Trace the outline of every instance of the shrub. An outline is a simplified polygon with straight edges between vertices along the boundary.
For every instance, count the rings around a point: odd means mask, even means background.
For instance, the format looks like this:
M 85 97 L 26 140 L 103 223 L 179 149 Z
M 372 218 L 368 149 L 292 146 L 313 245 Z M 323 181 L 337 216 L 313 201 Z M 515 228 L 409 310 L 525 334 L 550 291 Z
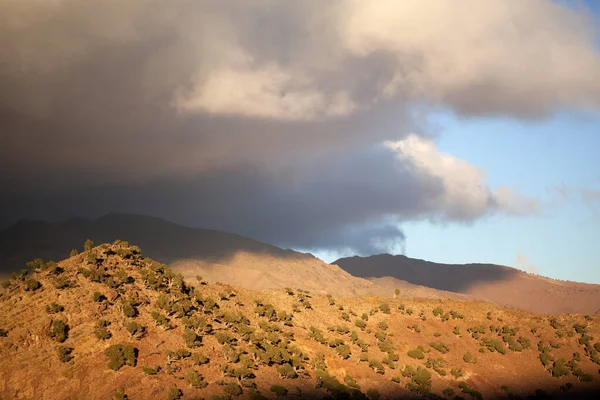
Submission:
M 381 396 L 377 389 L 371 388 L 372 389 L 368 389 L 366 393 L 367 397 L 371 400 L 379 400 Z
M 554 363 L 552 369 L 551 368 L 551 373 L 553 377 L 563 377 L 568 375 L 570 371 L 569 370 L 569 369 L 565 364 L 566 361 L 561 358 L 553 362 Z
M 407 353 L 408 356 L 412 358 L 421 360 L 425 358 L 423 346 L 418 346 L 418 348 L 413 350 L 409 350 Z
M 126 393 L 122 391 L 118 391 L 113 393 L 113 397 L 117 400 L 127 400 L 128 398 L 127 394 L 124 394 Z
M 48 336 L 54 340 L 60 343 L 64 342 L 67 339 L 69 330 L 69 325 L 65 322 L 61 320 L 53 320 L 50 325 L 47 332 Z
M 466 363 L 470 363 L 474 364 L 477 362 L 475 358 L 474 358 L 470 352 L 468 352 L 464 354 L 463 359 Z
M 73 350 L 73 348 L 65 346 L 58 346 L 57 351 L 59 360 L 64 363 L 71 361 L 74 358 L 71 354 Z
M 277 369 L 279 374 L 281 378 L 294 379 L 298 378 L 298 375 L 295 370 L 289 363 L 286 363 Z
M 450 350 L 449 346 L 442 342 L 433 342 L 429 345 L 441 353 L 444 354 L 448 353 Z
M 360 389 L 360 387 L 358 384 L 351 375 L 345 375 L 344 380 L 345 383 L 351 388 L 356 389 Z
M 383 303 L 379 305 L 379 309 L 385 314 L 391 314 L 391 311 L 389 305 L 387 303 Z
M 270 391 L 274 393 L 276 397 L 282 397 L 287 395 L 288 391 L 285 387 L 278 385 L 272 385 L 270 389 Z
M 87 239 L 84 244 L 84 251 L 89 251 L 93 248 L 94 244 L 93 240 Z
M 123 313 L 126 317 L 133 318 L 137 316 L 138 312 L 135 306 L 134 306 L 129 302 L 125 302 L 122 307 L 123 311 Z
M 458 379 L 458 378 L 462 377 L 463 373 L 462 374 L 462 369 L 458 368 L 452 368 L 451 371 L 450 371 L 453 376 Z
M 200 389 L 204 388 L 208 386 L 208 384 L 203 377 L 203 376 L 196 371 L 192 369 L 191 369 L 186 372 L 185 377 L 185 378 L 191 386 L 195 388 Z
M 384 331 L 388 329 L 389 325 L 388 325 L 387 321 L 380 321 L 377 326 L 378 326 L 378 328 Z
M 441 333 L 439 332 L 435 332 L 434 335 L 434 337 L 440 337 L 441 335 Z
M 112 335 L 104 325 L 100 325 L 95 331 L 94 329 L 94 335 L 100 340 L 106 340 L 111 339 Z
M 32 278 L 30 278 L 25 281 L 25 290 L 28 291 L 34 291 L 40 288 L 41 287 L 41 283 L 38 281 Z
M 363 320 L 357 319 L 355 322 L 355 326 L 357 326 L 359 328 L 364 330 L 366 328 L 366 324 Z
M 97 302 L 101 302 L 106 300 L 106 298 L 104 295 L 97 291 L 95 291 L 92 297 L 93 301 Z
M 361 316 L 361 319 L 365 321 L 368 321 L 368 315 L 367 313 L 363 313 Z
M 103 352 L 109 361 L 108 366 L 110 369 L 117 370 L 126 365 L 132 366 L 136 366 L 137 362 L 138 349 L 130 345 L 113 344 Z
M 64 307 L 63 306 L 53 302 L 52 304 L 46 305 L 46 312 L 49 314 L 53 314 L 58 313 L 64 311 Z
M 369 367 L 378 373 L 383 375 L 385 372 L 385 370 L 382 363 L 376 360 L 372 359 L 370 360 L 369 361 Z
M 185 328 L 183 337 L 185 342 L 186 346 L 190 348 L 194 348 L 200 345 L 201 339 L 202 338 L 198 336 L 194 330 L 187 328 Z
M 140 325 L 134 321 L 130 321 L 125 324 L 125 327 L 127 331 L 131 337 L 142 337 L 145 331 L 145 327 Z
M 0 328 L 0 337 L 7 337 L 8 333 L 8 330 Z
M 225 394 L 231 397 L 235 397 L 241 395 L 243 392 L 242 388 L 236 383 L 232 382 L 227 384 L 224 388 L 224 390 Z
M 147 375 L 155 375 L 161 370 L 161 366 L 157 366 L 153 368 L 148 367 L 144 367 L 142 368 L 143 372 Z
M 176 386 L 172 386 L 169 390 L 167 396 L 169 400 L 179 400 L 183 396 L 183 392 L 178 388 Z
M 442 393 L 446 396 L 449 397 L 453 396 L 454 394 L 454 390 L 451 388 L 447 388 L 445 389 L 444 389 Z
M 194 353 L 191 358 L 192 358 L 192 360 L 195 365 L 199 365 L 208 364 L 210 361 L 210 359 L 204 355 L 200 353 Z

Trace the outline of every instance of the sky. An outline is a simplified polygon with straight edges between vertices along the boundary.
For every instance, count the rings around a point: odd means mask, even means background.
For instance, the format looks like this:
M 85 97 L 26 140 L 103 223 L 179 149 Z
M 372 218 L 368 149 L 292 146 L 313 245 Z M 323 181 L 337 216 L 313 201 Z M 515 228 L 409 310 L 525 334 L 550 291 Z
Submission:
M 234 232 L 284 247 L 311 252 L 330 262 L 345 255 L 391 252 L 438 262 L 461 263 L 477 262 L 507 265 L 558 279 L 600 283 L 599 247 L 595 243 L 600 236 L 600 123 L 600 7 L 596 1 L 506 0 L 465 0 L 461 2 L 407 0 L 285 1 L 164 1 L 0 0 L 0 218 L 7 223 L 23 217 L 56 221 L 80 216 L 94 218 L 112 211 L 153 215 L 186 225 Z

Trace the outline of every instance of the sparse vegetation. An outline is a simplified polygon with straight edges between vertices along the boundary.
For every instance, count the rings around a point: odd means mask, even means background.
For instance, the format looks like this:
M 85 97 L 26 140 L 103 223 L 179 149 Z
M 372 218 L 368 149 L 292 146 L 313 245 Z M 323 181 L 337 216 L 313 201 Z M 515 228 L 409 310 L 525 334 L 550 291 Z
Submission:
M 459 302 L 405 298 L 398 300 L 375 298 L 360 301 L 310 294 L 302 289 L 256 292 L 234 289 L 225 284 L 205 282 L 201 276 L 192 287 L 165 265 L 142 257 L 140 251 L 120 240 L 114 244 L 88 248 L 87 252 L 58 263 L 35 261 L 27 272 L 16 274 L 8 291 L 0 297 L 2 311 L 23 310 L 25 304 L 48 321 L 38 330 L 48 336 L 40 339 L 8 318 L 0 330 L 1 344 L 11 355 L 1 362 L 11 366 L 10 356 L 26 349 L 35 354 L 50 345 L 49 351 L 53 358 L 58 371 L 65 376 L 76 366 L 89 367 L 101 363 L 109 368 L 103 373 L 123 377 L 138 373 L 164 390 L 158 397 L 187 398 L 210 395 L 214 398 L 230 399 L 240 396 L 257 399 L 265 398 L 257 389 L 271 388 L 270 396 L 311 396 L 310 387 L 333 398 L 379 398 L 378 388 L 386 398 L 406 390 L 433 398 L 470 398 L 477 399 L 495 392 L 469 379 L 491 361 L 500 364 L 495 377 L 483 376 L 511 397 L 506 386 L 497 386 L 513 377 L 502 370 L 518 357 L 531 368 L 545 369 L 547 379 L 562 391 L 572 390 L 571 378 L 589 386 L 598 371 L 590 362 L 600 362 L 599 330 L 592 320 L 574 314 L 555 317 L 524 317 L 516 311 L 475 303 L 476 313 Z M 121 387 L 113 387 L 111 391 L 98 394 L 103 398 L 127 396 Z M 40 282 L 39 291 L 33 295 L 24 283 L 30 279 Z M 538 351 L 531 350 L 531 339 L 537 335 Z M 511 382 L 511 390 L 518 394 L 519 381 Z M 509 369 L 527 375 L 518 365 Z M 68 283 L 56 291 L 58 281 Z M 142 352 L 138 368 L 138 346 Z M 450 318 L 457 321 L 445 325 Z M 464 364 L 458 363 L 462 354 Z

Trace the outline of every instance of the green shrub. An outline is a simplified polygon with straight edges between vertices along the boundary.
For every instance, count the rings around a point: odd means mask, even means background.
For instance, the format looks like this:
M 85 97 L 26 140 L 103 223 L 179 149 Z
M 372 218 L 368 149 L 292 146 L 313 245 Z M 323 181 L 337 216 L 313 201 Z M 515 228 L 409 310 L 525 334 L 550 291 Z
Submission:
M 557 378 L 561 377 L 568 376 L 569 372 L 569 368 L 565 365 L 566 362 L 562 357 L 554 362 L 551 372 L 552 376 Z
M 108 366 L 110 369 L 117 370 L 126 365 L 132 366 L 136 366 L 137 362 L 138 349 L 130 345 L 113 344 L 103 352 L 109 361 Z
M 47 331 L 47 335 L 54 340 L 60 343 L 64 342 L 68 338 L 69 326 L 65 321 L 59 320 L 53 320 L 50 325 Z
M 113 397 L 117 400 L 126 400 L 128 399 L 128 395 L 123 391 L 118 391 L 113 393 Z
M 442 393 L 447 397 L 450 397 L 454 395 L 454 390 L 451 388 L 445 388 Z
M 153 368 L 147 367 L 143 367 L 142 369 L 145 374 L 148 375 L 156 375 L 161 369 L 161 367 L 160 366 L 156 366 Z
M 210 359 L 204 355 L 200 353 L 194 353 L 191 358 L 193 362 L 195 365 L 199 365 L 208 364 L 210 361 Z
M 41 287 L 41 283 L 38 281 L 32 278 L 30 278 L 25 281 L 25 290 L 28 291 L 34 291 L 40 288 Z
M 137 316 L 138 312 L 135 306 L 134 306 L 129 302 L 124 302 L 122 306 L 123 313 L 126 317 L 133 318 Z
M 201 337 L 197 335 L 195 331 L 191 329 L 187 328 L 185 328 L 183 337 L 185 342 L 186 346 L 190 348 L 194 348 L 199 346 L 201 342 Z
M 391 311 L 389 305 L 387 303 L 383 303 L 379 305 L 379 309 L 385 314 L 391 314 Z
M 94 335 L 100 340 L 106 340 L 111 339 L 112 335 L 105 326 L 100 326 L 95 330 L 94 331 Z
M 356 389 L 360 389 L 360 387 L 357 382 L 356 382 L 352 376 L 347 374 L 344 378 L 344 382 L 351 388 Z
M 458 379 L 458 378 L 462 377 L 463 374 L 462 369 L 458 368 L 452 368 L 451 371 L 450 371 L 453 376 Z
M 372 389 L 368 389 L 366 393 L 367 397 L 371 400 L 379 400 L 381 396 L 377 389 L 371 388 Z
M 64 363 L 71 361 L 73 358 L 72 354 L 73 348 L 65 346 L 58 346 L 57 351 L 59 360 Z
M 288 391 L 285 387 L 278 385 L 273 385 L 270 387 L 270 391 L 274 393 L 276 397 L 282 397 L 287 395 Z
M 438 351 L 443 354 L 445 354 L 449 352 L 450 350 L 449 346 L 442 342 L 434 342 L 430 343 L 430 346 Z
M 49 314 L 53 314 L 58 313 L 64 311 L 64 307 L 63 306 L 53 302 L 52 304 L 46 305 L 46 312 Z
M 412 358 L 421 360 L 425 358 L 423 346 L 418 346 L 417 349 L 407 351 L 407 355 Z
M 183 392 L 178 388 L 176 386 L 172 386 L 169 390 L 167 396 L 169 400 L 179 400 L 183 396 Z
M 97 291 L 95 291 L 92 297 L 93 301 L 97 302 L 101 302 L 106 300 L 106 298 L 104 295 Z
M 226 385 L 225 384 L 224 390 L 225 394 L 230 397 L 236 397 L 242 394 L 243 392 L 242 388 L 236 383 L 231 382 Z
M 185 378 L 190 385 L 191 386 L 195 388 L 200 389 L 207 387 L 208 385 L 203 376 L 196 371 L 192 369 L 191 369 L 186 372 L 185 377 Z
M 89 251 L 93 248 L 94 244 L 93 240 L 87 239 L 84 244 L 84 251 Z
M 472 355 L 470 352 L 468 352 L 464 354 L 463 359 L 466 363 L 470 363 L 475 364 L 477 361 Z

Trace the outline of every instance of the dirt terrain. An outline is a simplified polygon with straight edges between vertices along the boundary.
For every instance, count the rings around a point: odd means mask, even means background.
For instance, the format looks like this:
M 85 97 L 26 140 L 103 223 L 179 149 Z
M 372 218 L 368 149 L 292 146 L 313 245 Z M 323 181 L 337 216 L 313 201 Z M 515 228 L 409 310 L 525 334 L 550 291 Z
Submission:
M 308 293 L 301 280 L 287 289 L 251 290 L 197 280 L 186 280 L 163 264 L 141 256 L 140 250 L 123 241 L 86 250 L 57 264 L 37 261 L 29 269 L 5 284 L 6 290 L 0 297 L 0 399 L 120 399 L 265 398 L 411 398 L 425 396 L 429 398 L 545 398 L 549 397 L 594 398 L 600 389 L 600 318 L 587 315 L 544 316 L 472 300 L 463 301 L 422 299 L 394 295 L 339 298 Z

